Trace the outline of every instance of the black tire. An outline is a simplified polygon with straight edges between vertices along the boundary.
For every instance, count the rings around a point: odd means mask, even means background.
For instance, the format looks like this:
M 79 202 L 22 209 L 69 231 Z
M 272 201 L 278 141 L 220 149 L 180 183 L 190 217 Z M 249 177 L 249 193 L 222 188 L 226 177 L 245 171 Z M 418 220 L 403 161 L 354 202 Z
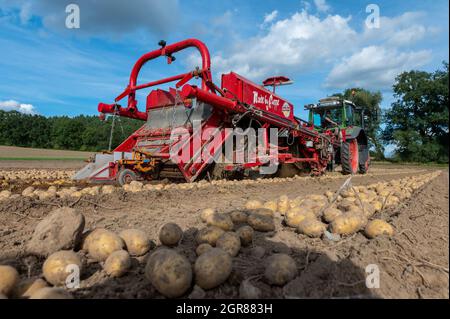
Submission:
M 367 145 L 359 145 L 359 173 L 361 174 L 365 174 L 368 172 L 370 165 L 370 160 L 369 149 Z
M 129 169 L 124 169 L 120 171 L 117 178 L 117 182 L 122 186 L 126 184 L 128 184 L 132 181 L 136 181 L 138 177 L 136 173 L 133 171 Z
M 353 139 L 347 142 L 343 142 L 341 148 L 341 158 L 342 174 L 356 174 L 359 169 L 359 156 L 357 140 Z

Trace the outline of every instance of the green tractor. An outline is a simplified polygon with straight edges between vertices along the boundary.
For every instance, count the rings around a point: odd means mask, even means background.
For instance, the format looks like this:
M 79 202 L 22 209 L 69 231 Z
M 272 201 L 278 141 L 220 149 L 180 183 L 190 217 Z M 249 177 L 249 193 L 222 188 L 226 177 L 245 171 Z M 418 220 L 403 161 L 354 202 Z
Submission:
M 315 130 L 333 137 L 334 157 L 327 170 L 333 171 L 336 165 L 341 165 L 343 174 L 354 174 L 359 173 L 364 174 L 368 172 L 370 162 L 368 138 L 364 129 L 367 118 L 364 114 L 363 108 L 357 106 L 351 101 L 338 97 L 329 97 L 319 100 L 319 104 L 312 104 L 305 106 L 309 113 L 309 124 L 313 126 Z

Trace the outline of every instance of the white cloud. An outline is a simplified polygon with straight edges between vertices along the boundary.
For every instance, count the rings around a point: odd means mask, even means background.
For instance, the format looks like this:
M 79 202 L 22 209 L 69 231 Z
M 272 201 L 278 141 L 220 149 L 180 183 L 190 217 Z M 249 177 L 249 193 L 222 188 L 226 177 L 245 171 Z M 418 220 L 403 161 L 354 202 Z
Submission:
M 21 113 L 28 114 L 36 114 L 36 112 L 34 106 L 30 104 L 26 104 L 20 103 L 14 100 L 8 100 L 4 101 L 0 101 L 0 110 L 9 111 L 17 111 Z
M 326 3 L 326 0 L 314 0 L 314 3 L 316 7 L 319 12 L 325 12 L 329 11 L 331 7 Z
M 370 89 L 388 88 L 393 84 L 396 76 L 402 72 L 422 66 L 430 61 L 431 57 L 431 51 L 427 50 L 423 50 L 415 52 L 399 52 L 399 50 L 376 46 L 370 46 L 363 49 L 347 58 L 344 58 L 341 63 L 334 66 L 326 80 L 326 86 L 328 87 L 344 89 L 350 87 L 362 87 Z
M 278 12 L 279 11 L 275 10 L 268 14 L 265 14 L 264 19 L 264 24 L 266 24 L 270 23 L 275 20 L 278 14 Z

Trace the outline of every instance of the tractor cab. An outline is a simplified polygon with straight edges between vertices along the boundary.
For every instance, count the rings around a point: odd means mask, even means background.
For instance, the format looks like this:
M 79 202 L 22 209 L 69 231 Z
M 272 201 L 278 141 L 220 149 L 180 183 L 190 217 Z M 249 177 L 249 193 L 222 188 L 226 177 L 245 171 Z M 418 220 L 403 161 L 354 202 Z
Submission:
M 326 97 L 328 98 L 321 99 L 318 104 L 311 104 L 304 107 L 309 111 L 309 122 L 316 130 L 321 131 L 336 128 L 344 128 L 356 126 L 364 128 L 364 116 L 362 108 L 357 107 L 353 102 L 339 97 Z

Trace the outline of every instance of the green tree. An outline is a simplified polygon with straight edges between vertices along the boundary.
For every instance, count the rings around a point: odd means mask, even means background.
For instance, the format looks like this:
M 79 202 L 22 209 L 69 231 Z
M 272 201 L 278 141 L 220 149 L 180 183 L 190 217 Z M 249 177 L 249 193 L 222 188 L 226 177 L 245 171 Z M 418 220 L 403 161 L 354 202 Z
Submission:
M 400 160 L 420 162 L 448 162 L 449 138 L 448 122 L 449 118 L 449 79 L 448 75 L 449 69 L 448 63 L 444 62 L 442 70 L 438 70 L 432 73 L 421 71 L 404 72 L 398 76 L 393 87 L 396 100 L 392 105 L 385 117 L 386 127 L 383 133 L 383 139 L 388 143 L 394 144 L 396 148 L 396 155 Z

